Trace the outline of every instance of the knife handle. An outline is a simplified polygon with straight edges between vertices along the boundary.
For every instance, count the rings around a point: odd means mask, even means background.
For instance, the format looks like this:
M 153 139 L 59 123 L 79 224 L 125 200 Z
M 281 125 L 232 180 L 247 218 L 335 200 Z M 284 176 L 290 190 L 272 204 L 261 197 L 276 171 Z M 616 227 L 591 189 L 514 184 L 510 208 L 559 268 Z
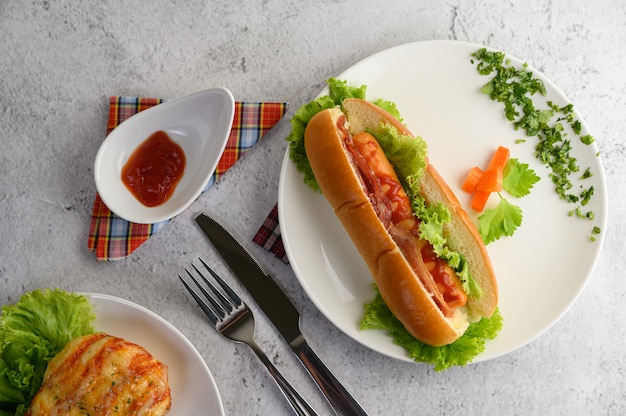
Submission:
M 299 337 L 301 341 L 291 347 L 316 383 L 337 415 L 340 416 L 368 416 L 359 404 L 323 363 L 313 351 L 303 338 Z
M 264 352 L 256 345 L 251 345 L 251 347 L 266 367 L 279 387 L 284 396 L 288 401 L 297 416 L 319 416 L 318 414 L 298 392 L 291 385 L 271 362 Z

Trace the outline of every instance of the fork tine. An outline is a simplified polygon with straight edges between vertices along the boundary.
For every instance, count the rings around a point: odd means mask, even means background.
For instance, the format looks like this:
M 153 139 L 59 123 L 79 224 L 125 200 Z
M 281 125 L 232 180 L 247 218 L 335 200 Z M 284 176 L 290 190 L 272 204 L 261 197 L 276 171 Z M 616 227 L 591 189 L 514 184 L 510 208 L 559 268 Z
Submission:
M 200 298 L 200 297 L 180 275 L 177 275 L 183 284 L 199 306 L 210 320 L 214 326 L 218 324 L 222 319 L 215 314 L 215 313 L 204 300 Z
M 232 312 L 233 308 L 233 302 L 225 297 L 215 286 L 208 281 L 208 280 L 196 266 L 192 264 L 193 269 L 195 270 L 205 283 L 218 298 L 219 298 L 220 304 L 219 306 L 225 309 L 228 313 Z M 213 275 L 216 280 L 219 279 L 219 276 L 209 268 L 209 272 Z M 204 294 L 210 298 L 212 298 L 208 293 L 203 290 Z
M 225 291 L 235 304 L 238 307 L 242 305 L 242 302 L 240 298 L 223 279 L 222 279 L 200 258 L 199 260 L 214 278 L 222 288 Z
M 223 304 L 217 302 L 214 297 L 210 294 L 192 274 L 189 270 L 185 269 L 185 270 L 191 279 L 209 302 L 213 308 L 213 311 L 217 313 L 221 321 L 226 315 L 226 309 Z M 198 270 L 194 267 L 206 284 L 210 287 L 213 292 L 215 292 L 215 289 Z

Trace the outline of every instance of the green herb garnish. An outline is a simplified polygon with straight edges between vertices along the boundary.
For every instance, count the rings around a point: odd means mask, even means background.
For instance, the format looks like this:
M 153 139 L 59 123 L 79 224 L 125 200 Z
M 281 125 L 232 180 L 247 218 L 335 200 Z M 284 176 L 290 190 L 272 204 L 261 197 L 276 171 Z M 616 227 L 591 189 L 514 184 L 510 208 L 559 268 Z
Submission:
M 494 208 L 486 210 L 478 217 L 479 223 L 479 232 L 484 243 L 488 244 L 499 239 L 504 236 L 512 236 L 517 228 L 521 225 L 523 216 L 521 208 L 508 202 L 499 192 L 500 203 Z
M 540 178 L 527 164 L 519 162 L 517 158 L 510 158 L 504 170 L 503 179 L 503 189 L 510 193 L 512 195 L 519 198 L 529 194 L 534 184 L 538 182 Z
M 570 179 L 571 175 L 580 171 L 577 160 L 571 154 L 572 147 L 564 128 L 567 124 L 584 145 L 590 145 L 594 140 L 591 135 L 582 135 L 582 123 L 575 118 L 573 112 L 574 106 L 570 103 L 561 107 L 551 101 L 547 101 L 547 109 L 537 109 L 533 98 L 534 94 L 546 95 L 545 85 L 529 71 L 526 63 L 519 69 L 512 66 L 509 60 L 505 60 L 505 53 L 497 51 L 489 51 L 485 47 L 472 54 L 471 64 L 475 63 L 479 74 L 492 76 L 491 80 L 480 89 L 494 101 L 501 102 L 504 106 L 504 115 L 513 125 L 516 130 L 524 130 L 527 136 L 536 136 L 538 140 L 535 149 L 535 156 L 550 169 L 550 178 L 554 185 L 556 193 L 566 202 L 586 205 L 593 194 L 593 188 L 586 188 L 577 194 Z M 587 168 L 581 179 L 592 177 Z M 589 219 L 594 217 L 592 213 L 581 216 Z
M 499 239 L 504 236 L 512 236 L 517 229 L 521 225 L 523 217 L 522 211 L 520 207 L 511 203 L 499 192 L 498 194 L 500 201 L 495 208 L 485 210 L 478 218 L 479 224 L 479 233 L 485 244 L 488 244 Z M 533 170 L 529 168 L 528 164 L 522 163 L 515 158 L 508 159 L 503 176 L 503 189 L 513 196 L 519 198 L 528 195 L 533 187 L 540 179 Z

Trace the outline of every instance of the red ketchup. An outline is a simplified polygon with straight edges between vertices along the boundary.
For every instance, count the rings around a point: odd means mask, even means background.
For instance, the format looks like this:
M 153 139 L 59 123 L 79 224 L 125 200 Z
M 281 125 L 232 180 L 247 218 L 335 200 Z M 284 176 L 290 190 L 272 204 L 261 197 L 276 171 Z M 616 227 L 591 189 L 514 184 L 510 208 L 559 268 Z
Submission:
M 132 154 L 122 170 L 121 177 L 122 181 L 132 194 L 145 206 L 154 207 L 163 204 L 171 197 L 185 170 L 186 158 L 182 148 L 169 137 L 166 132 L 159 130 L 154 133 L 143 142 Z

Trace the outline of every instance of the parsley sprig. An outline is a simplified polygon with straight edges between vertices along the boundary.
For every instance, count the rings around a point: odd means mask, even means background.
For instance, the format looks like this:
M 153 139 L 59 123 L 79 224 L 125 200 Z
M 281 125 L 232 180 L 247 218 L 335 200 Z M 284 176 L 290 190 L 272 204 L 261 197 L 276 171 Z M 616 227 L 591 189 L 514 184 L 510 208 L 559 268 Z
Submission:
M 478 217 L 479 223 L 479 232 L 484 243 L 488 244 L 505 236 L 512 236 L 516 230 L 521 225 L 523 217 L 522 211 L 520 207 L 511 203 L 499 192 L 498 194 L 500 201 L 496 207 L 491 209 L 486 210 Z M 520 198 L 528 195 L 533 187 L 540 179 L 532 169 L 530 169 L 528 164 L 522 163 L 517 158 L 510 158 L 504 170 L 503 189 L 514 197 Z
M 534 170 L 530 169 L 528 164 L 522 163 L 516 158 L 511 158 L 507 163 L 504 171 L 503 184 L 503 188 L 512 195 L 519 198 L 529 195 L 532 188 L 540 179 Z

